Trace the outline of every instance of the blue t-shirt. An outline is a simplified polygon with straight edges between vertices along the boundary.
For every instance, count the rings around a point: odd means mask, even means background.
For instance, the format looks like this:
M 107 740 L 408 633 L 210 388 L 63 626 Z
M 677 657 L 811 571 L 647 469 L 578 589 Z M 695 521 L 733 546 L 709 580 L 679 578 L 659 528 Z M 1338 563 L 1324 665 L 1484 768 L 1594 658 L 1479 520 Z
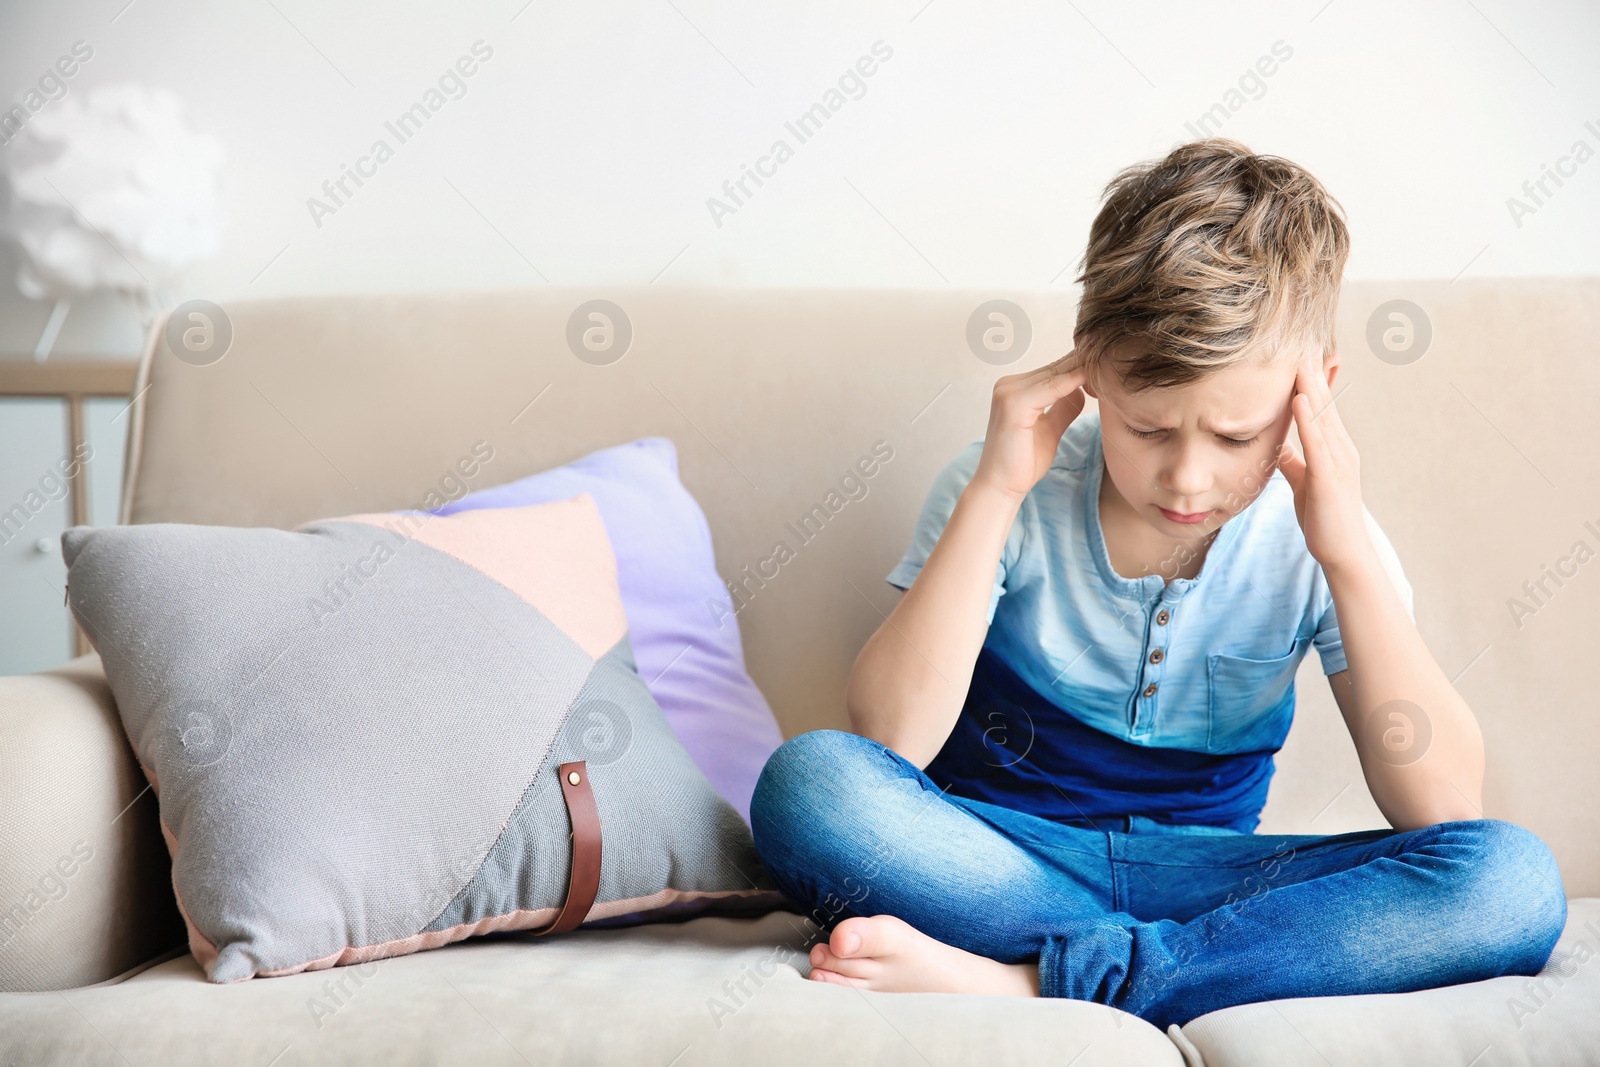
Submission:
M 1287 481 L 1276 471 L 1253 504 L 1221 526 L 1196 578 L 1124 577 L 1112 569 L 1099 519 L 1099 489 L 1104 468 L 1098 412 L 1085 412 L 1067 429 L 1050 470 L 1024 499 L 999 561 L 989 607 L 990 626 L 958 724 L 926 773 L 953 793 L 1080 825 L 1112 825 L 1119 816 L 1138 814 L 1163 822 L 1255 829 L 1272 773 L 1272 753 L 1282 746 L 1294 715 L 1294 673 L 1310 646 L 1316 646 L 1325 675 L 1347 668 L 1335 611 L 1322 569 L 1306 548 Z M 906 555 L 888 575 L 889 583 L 908 589 L 934 546 L 982 453 L 981 439 L 956 456 L 934 480 Z M 1364 514 L 1375 546 L 1409 613 L 1412 592 L 1393 548 L 1369 512 Z

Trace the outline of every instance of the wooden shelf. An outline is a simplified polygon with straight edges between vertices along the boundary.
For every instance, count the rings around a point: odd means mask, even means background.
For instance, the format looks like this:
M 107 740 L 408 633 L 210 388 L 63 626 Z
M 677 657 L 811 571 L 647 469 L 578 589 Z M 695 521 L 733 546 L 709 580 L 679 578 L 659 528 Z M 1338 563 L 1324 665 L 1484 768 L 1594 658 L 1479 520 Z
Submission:
M 55 356 L 44 362 L 35 362 L 30 355 L 0 358 L 0 396 L 124 396 L 131 393 L 139 364 L 138 358 L 82 358 Z

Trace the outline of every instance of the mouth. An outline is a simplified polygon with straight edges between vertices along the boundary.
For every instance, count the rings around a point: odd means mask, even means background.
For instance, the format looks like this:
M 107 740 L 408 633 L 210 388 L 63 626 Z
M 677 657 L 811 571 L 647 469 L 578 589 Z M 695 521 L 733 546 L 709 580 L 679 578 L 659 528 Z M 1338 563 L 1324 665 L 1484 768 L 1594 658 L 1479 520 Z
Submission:
M 1167 520 L 1181 524 L 1191 525 L 1200 523 L 1212 515 L 1214 511 L 1205 511 L 1193 513 L 1182 513 L 1173 511 L 1158 506 L 1158 509 Z

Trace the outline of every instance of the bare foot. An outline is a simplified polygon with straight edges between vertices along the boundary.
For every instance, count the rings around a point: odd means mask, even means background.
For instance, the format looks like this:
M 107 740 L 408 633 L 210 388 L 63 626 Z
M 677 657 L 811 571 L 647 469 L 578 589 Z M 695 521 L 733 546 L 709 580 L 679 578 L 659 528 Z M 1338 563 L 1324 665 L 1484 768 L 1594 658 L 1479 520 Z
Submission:
M 889 992 L 943 992 L 988 995 L 1038 996 L 1037 964 L 1004 964 L 937 941 L 892 915 L 852 917 L 838 924 L 827 944 L 818 944 L 810 952 L 811 980 Z

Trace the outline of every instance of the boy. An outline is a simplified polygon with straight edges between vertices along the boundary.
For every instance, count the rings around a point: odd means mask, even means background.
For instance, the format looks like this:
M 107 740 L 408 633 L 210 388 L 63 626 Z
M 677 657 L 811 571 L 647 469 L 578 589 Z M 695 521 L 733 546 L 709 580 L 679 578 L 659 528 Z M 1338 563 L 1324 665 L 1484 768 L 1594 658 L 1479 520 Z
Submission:
M 996 383 L 987 434 L 944 468 L 927 497 L 911 547 L 888 580 L 907 592 L 857 657 L 846 696 L 853 732 L 818 731 L 790 739 L 767 763 L 751 806 L 756 843 L 778 886 L 833 932 L 810 952 L 813 980 L 883 990 L 1058 996 L 1108 1003 L 1165 1027 L 1232 1005 L 1276 998 L 1404 991 L 1540 970 L 1565 925 L 1566 903 L 1554 857 L 1531 832 L 1482 816 L 1483 741 L 1472 713 L 1435 662 L 1411 619 L 1410 590 L 1390 544 L 1362 503 L 1356 451 L 1332 403 L 1339 362 L 1331 334 L 1349 236 L 1336 203 L 1302 167 L 1214 138 L 1122 172 L 1109 186 L 1086 251 L 1074 351 L 1050 365 Z M 1324 837 L 1254 835 L 1277 751 L 1293 719 L 1295 667 L 1313 644 L 1350 730 L 1372 795 L 1393 829 Z

